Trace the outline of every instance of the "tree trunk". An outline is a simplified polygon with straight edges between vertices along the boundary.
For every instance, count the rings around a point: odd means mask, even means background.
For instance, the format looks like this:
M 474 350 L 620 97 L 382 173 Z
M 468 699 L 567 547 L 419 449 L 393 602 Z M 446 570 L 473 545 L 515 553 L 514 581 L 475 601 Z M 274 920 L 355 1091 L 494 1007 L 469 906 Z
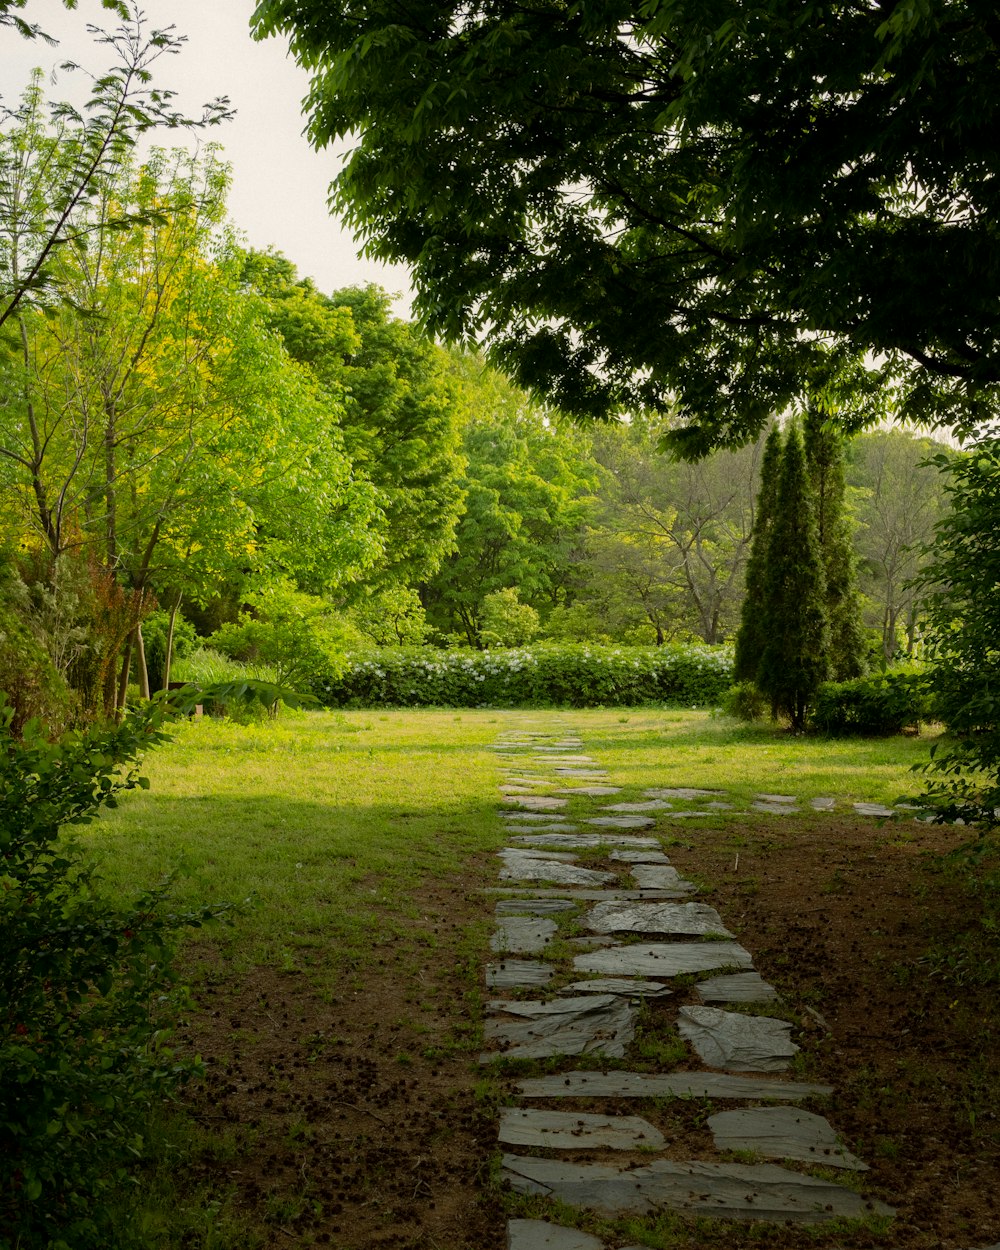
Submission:
M 121 711 L 125 706 L 130 675 L 134 633 L 130 633 L 125 643 L 124 651 L 114 711 L 116 718 L 120 718 Z
M 175 632 L 175 623 L 182 599 L 182 594 L 178 593 L 176 601 L 170 610 L 168 630 L 166 641 L 162 689 L 165 691 L 169 689 L 171 675 L 173 643 Z
M 150 697 L 149 681 L 141 622 L 135 628 L 135 648 L 137 660 L 137 675 L 141 697 L 147 701 Z

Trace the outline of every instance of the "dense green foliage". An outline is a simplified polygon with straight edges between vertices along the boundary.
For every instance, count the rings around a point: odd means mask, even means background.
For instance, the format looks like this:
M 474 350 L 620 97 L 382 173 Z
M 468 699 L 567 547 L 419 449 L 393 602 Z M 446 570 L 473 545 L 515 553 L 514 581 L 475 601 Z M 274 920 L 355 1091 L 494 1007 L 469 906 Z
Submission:
M 930 0 L 916 5 L 844 4 L 837 0 L 731 0 L 527 5 L 506 0 L 405 8 L 390 0 L 259 0 L 254 18 L 258 35 L 283 32 L 311 77 L 310 133 L 317 146 L 343 139 L 354 145 L 336 184 L 336 204 L 377 256 L 413 266 L 419 312 L 436 334 L 483 336 L 509 368 L 567 410 L 587 414 L 680 404 L 687 424 L 671 436 L 690 451 L 743 440 L 806 392 L 843 420 L 872 420 L 874 395 L 891 387 L 901 413 L 972 426 L 987 418 L 1000 382 L 1000 320 L 997 316 L 1000 197 L 995 137 L 1000 124 L 997 14 L 992 0 Z
M 0 1221 L 6 1245 L 53 1250 L 82 1250 L 115 1244 L 112 1219 L 124 1182 L 142 1155 L 151 1110 L 198 1066 L 177 1060 L 168 1047 L 169 1026 L 181 992 L 169 968 L 170 939 L 179 929 L 201 924 L 218 910 L 206 907 L 184 915 L 167 912 L 162 890 L 140 894 L 126 906 L 103 901 L 90 867 L 62 832 L 63 825 L 87 823 L 101 806 L 113 806 L 118 793 L 147 784 L 136 766 L 141 753 L 161 740 L 162 704 L 109 730 L 98 730 L 52 745 L 29 725 L 22 743 L 10 738 L 8 708 L 0 736 L 0 1066 Z
M 929 688 L 929 675 L 926 671 L 901 669 L 840 682 L 826 682 L 818 686 L 810 712 L 810 722 L 816 729 L 833 736 L 858 735 L 891 735 L 919 728 L 920 724 L 934 718 Z
M 1000 807 L 1000 547 L 997 542 L 1000 513 L 1000 441 L 993 439 L 979 443 L 964 458 L 937 457 L 938 468 L 948 475 L 947 489 L 953 507 L 939 525 L 931 562 L 924 574 L 929 589 L 927 651 L 931 664 L 931 683 L 935 708 L 950 734 L 932 759 L 928 780 L 928 798 L 948 817 L 960 816 L 987 829 L 997 826 Z
M 775 423 L 768 432 L 761 468 L 760 482 L 752 528 L 752 543 L 746 566 L 746 587 L 735 644 L 734 674 L 739 682 L 752 684 L 755 679 L 766 639 L 766 606 L 765 583 L 771 531 L 777 508 L 783 444 L 780 429 Z
M 606 706 L 671 703 L 702 707 L 717 702 L 731 681 L 731 655 L 727 649 L 692 645 L 670 645 L 654 648 L 623 647 L 609 648 L 578 645 L 482 651 L 439 651 L 409 648 L 385 649 L 374 655 L 349 656 L 342 678 L 316 693 L 329 706 L 417 706 L 500 707 L 533 705 Z
M 770 528 L 764 577 L 763 645 L 755 680 L 761 691 L 770 699 L 773 713 L 787 716 L 793 729 L 800 730 L 805 726 L 807 710 L 819 684 L 829 676 L 829 630 L 824 569 L 802 437 L 796 425 L 786 435 L 774 514 Z

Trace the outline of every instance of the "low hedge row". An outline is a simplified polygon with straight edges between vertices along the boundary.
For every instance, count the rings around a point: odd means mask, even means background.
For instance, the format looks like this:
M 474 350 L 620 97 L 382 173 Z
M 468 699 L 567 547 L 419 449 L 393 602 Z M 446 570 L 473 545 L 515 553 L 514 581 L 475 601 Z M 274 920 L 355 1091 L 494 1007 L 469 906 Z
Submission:
M 329 707 L 412 706 L 499 707 L 560 705 L 577 706 L 632 706 L 647 703 L 674 703 L 695 707 L 716 704 L 732 681 L 732 652 L 727 648 L 692 644 L 655 647 L 602 647 L 586 645 L 545 646 L 487 651 L 440 651 L 427 648 L 385 648 L 377 652 L 349 655 L 342 675 L 313 691 Z
M 828 735 L 890 735 L 919 727 L 920 723 L 934 718 L 927 675 L 919 670 L 907 669 L 888 672 L 842 682 L 827 682 L 820 687 L 812 710 L 811 721 L 813 727 Z

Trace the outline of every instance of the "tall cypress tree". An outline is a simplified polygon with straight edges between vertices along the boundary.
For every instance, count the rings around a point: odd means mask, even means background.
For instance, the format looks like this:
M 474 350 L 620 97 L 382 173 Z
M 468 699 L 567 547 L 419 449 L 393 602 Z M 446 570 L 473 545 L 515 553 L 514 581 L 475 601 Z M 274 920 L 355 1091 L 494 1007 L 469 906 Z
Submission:
M 804 424 L 805 451 L 816 511 L 816 521 L 826 583 L 826 604 L 830 630 L 830 672 L 833 679 L 844 680 L 862 675 L 866 670 L 865 643 L 856 573 L 856 561 L 845 506 L 843 439 L 825 420 L 817 409 L 809 407 Z
M 755 681 L 766 636 L 764 631 L 765 593 L 764 587 L 770 529 L 776 512 L 782 456 L 782 441 L 779 427 L 774 423 L 769 432 L 762 455 L 760 483 L 755 509 L 751 547 L 746 566 L 746 591 L 741 610 L 741 620 L 735 643 L 734 674 L 737 681 Z
M 794 730 L 804 729 L 808 707 L 820 683 L 828 677 L 829 625 L 826 607 L 826 585 L 812 494 L 802 437 L 795 425 L 789 431 L 785 442 L 775 512 L 769 528 L 762 620 L 764 643 L 755 680 L 761 692 L 771 699 L 773 713 L 787 715 Z

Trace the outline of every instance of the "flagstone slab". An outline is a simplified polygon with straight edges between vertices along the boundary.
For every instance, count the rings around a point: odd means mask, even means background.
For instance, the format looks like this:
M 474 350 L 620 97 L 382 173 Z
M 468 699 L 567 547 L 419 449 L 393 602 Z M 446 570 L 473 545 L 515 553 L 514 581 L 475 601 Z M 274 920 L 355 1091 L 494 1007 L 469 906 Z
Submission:
M 706 1006 L 692 1006 L 680 1008 L 677 1025 L 680 1035 L 690 1042 L 706 1066 L 740 1072 L 773 1072 L 787 1069 L 790 1060 L 800 1049 L 790 1038 L 792 1025 L 786 1021 L 765 1017 L 753 1016 Z
M 656 839 L 651 837 L 639 837 L 606 833 L 581 833 L 569 832 L 565 829 L 552 832 L 533 829 L 531 835 L 519 837 L 514 840 L 520 844 L 535 846 L 571 846 L 582 849 L 604 846 L 620 848 L 626 847 L 630 848 L 655 847 L 659 845 Z M 648 855 L 653 852 L 647 851 L 641 853 Z M 611 858 L 617 858 L 615 853 Z
M 798 811 L 797 807 L 791 804 L 779 803 L 771 803 L 760 801 L 755 801 L 751 806 L 752 810 L 766 814 L 775 815 L 783 815 L 794 814 Z
M 857 814 L 876 817 L 892 817 L 895 813 L 894 809 L 877 803 L 863 802 L 856 802 L 852 805 Z
M 746 969 L 752 968 L 752 960 L 748 951 L 736 942 L 679 942 L 630 945 L 583 954 L 574 958 L 573 966 L 577 971 L 659 978 L 670 978 L 674 976 L 731 967 Z M 690 1010 L 711 1010 L 703 1008 Z
M 498 1139 L 502 1145 L 563 1150 L 588 1149 L 635 1150 L 662 1150 L 666 1144 L 662 1133 L 642 1117 L 625 1115 L 613 1116 L 510 1107 L 501 1109 Z
M 565 808 L 568 803 L 567 799 L 554 796 L 540 795 L 527 795 L 510 797 L 503 800 L 509 805 L 523 808 L 530 811 L 544 811 Z
M 670 863 L 666 854 L 660 850 L 653 849 L 647 850 L 626 850 L 618 849 L 611 853 L 610 858 L 615 861 L 634 864 L 658 864 L 665 865 Z M 653 846 L 657 846 L 656 839 L 651 838 L 646 840 Z
M 533 763 L 539 764 L 578 767 L 596 766 L 597 761 L 587 755 L 553 754 L 548 756 L 534 757 Z
M 661 903 L 657 902 L 631 903 L 604 902 L 597 905 L 586 916 L 586 925 L 597 933 L 617 933 L 622 932 L 668 934 L 682 936 L 703 936 L 711 934 L 733 939 L 733 934 L 726 930 L 719 914 L 714 908 L 702 903 Z
M 648 798 L 693 800 L 697 798 L 725 794 L 724 790 L 687 787 L 674 787 L 672 788 L 647 788 L 643 792 Z
M 614 874 L 582 867 L 578 865 L 558 861 L 544 860 L 523 853 L 504 855 L 504 864 L 499 873 L 500 880 L 521 881 L 547 881 L 566 886 L 600 886 L 616 880 Z
M 587 819 L 585 823 L 599 827 L 627 829 L 648 827 L 656 823 L 653 818 L 640 816 L 620 815 L 616 816 L 602 816 Z
M 488 1006 L 504 1013 L 502 1017 L 484 1019 L 484 1037 L 499 1044 L 499 1052 L 480 1055 L 480 1063 L 488 1063 L 500 1058 L 543 1058 L 594 1053 L 620 1059 L 634 1037 L 636 1011 L 618 995 L 597 995 L 561 998 L 547 1003 L 527 1001 L 493 1001 Z
M 618 939 L 611 936 L 602 935 L 600 936 L 580 936 L 569 939 L 575 947 L 582 949 L 606 948 L 612 946 L 616 946 L 621 944 Z
M 590 980 L 576 981 L 560 988 L 558 992 L 562 994 L 572 994 L 593 993 L 614 994 L 630 997 L 666 997 L 674 992 L 670 986 L 653 981 L 624 978 L 595 978 Z
M 776 1000 L 779 996 L 773 986 L 763 980 L 758 972 L 748 972 L 714 977 L 698 983 L 693 987 L 703 1004 L 719 1002 L 736 1003 L 759 1003 Z
M 600 769 L 591 769 L 567 767 L 556 767 L 553 771 L 561 777 L 567 776 L 590 780 L 599 780 L 608 777 L 608 770 Z
M 660 890 L 669 891 L 679 894 L 697 893 L 697 886 L 681 877 L 677 869 L 669 865 L 642 863 L 634 863 L 629 870 L 631 876 L 640 890 Z
M 542 962 L 529 960 L 508 959 L 501 962 L 488 964 L 486 968 L 486 988 L 497 990 L 504 989 L 543 987 L 548 983 L 556 972 L 554 966 Z
M 871 1214 L 894 1215 L 893 1208 L 832 1182 L 795 1172 L 773 1164 L 745 1165 L 657 1160 L 641 1168 L 621 1168 L 607 1164 L 573 1164 L 557 1160 L 507 1155 L 503 1157 L 503 1175 L 517 1193 L 549 1196 L 568 1204 L 611 1216 L 651 1213 L 665 1208 L 689 1214 L 726 1219 L 817 1224 L 840 1218 L 860 1218 Z
M 828 811 L 835 809 L 836 801 L 834 798 L 826 797 L 815 797 L 810 800 L 810 805 L 814 810 L 821 811 Z
M 554 792 L 556 795 L 575 797 L 575 796 L 598 797 L 610 796 L 620 793 L 622 787 L 594 785 L 592 786 L 580 786 L 560 788 Z
M 787 804 L 797 802 L 797 796 L 793 795 L 771 794 L 758 793 L 754 797 L 759 801 L 774 804 Z
M 498 917 L 498 928 L 490 939 L 490 948 L 493 952 L 520 954 L 537 954 L 542 953 L 551 940 L 557 929 L 556 922 L 546 917 L 529 917 L 512 915 Z
M 543 812 L 538 812 L 530 810 L 522 811 L 513 811 L 500 809 L 498 813 L 503 821 L 509 824 L 514 822 L 547 827 L 567 822 L 566 813 L 561 811 Z
M 507 1250 L 605 1250 L 605 1244 L 593 1235 L 574 1229 L 551 1224 L 545 1221 L 525 1219 L 510 1219 L 507 1225 Z
M 647 1098 L 668 1097 L 790 1102 L 812 1097 L 824 1097 L 833 1093 L 833 1086 L 773 1078 L 740 1076 L 720 1073 L 677 1071 L 660 1074 L 622 1072 L 572 1071 L 548 1076 L 522 1079 L 515 1084 L 519 1097 L 532 1099 L 575 1098 Z
M 668 820 L 676 820 L 692 818 L 703 818 L 713 815 L 711 811 L 703 809 L 693 810 L 690 809 L 681 811 L 673 810 L 662 814 L 662 818 Z
M 793 1107 L 767 1107 L 724 1111 L 709 1117 L 707 1124 L 713 1135 L 716 1149 L 733 1151 L 744 1150 L 772 1158 L 792 1159 L 829 1167 L 858 1171 L 869 1171 L 867 1165 L 839 1144 L 835 1130 L 824 1117 Z
M 504 859 L 529 858 L 538 861 L 572 863 L 578 861 L 578 856 L 570 851 L 555 851 L 541 848 L 529 847 L 507 847 L 497 852 L 498 856 Z
M 632 802 L 623 802 L 607 806 L 605 810 L 611 812 L 636 813 L 671 809 L 671 804 L 665 800 L 651 799 L 651 800 Z
M 573 888 L 573 897 L 583 902 L 596 902 L 608 900 L 664 901 L 685 899 L 686 892 L 659 890 L 598 889 L 584 888 Z M 533 898 L 566 898 L 566 890 L 562 888 L 548 887 L 533 887 L 526 884 L 522 886 L 510 885 L 492 887 L 484 887 L 479 892 L 486 894 L 501 894 L 506 897 L 519 896 Z
M 575 910 L 578 905 L 574 900 L 567 898 L 543 898 L 537 899 L 527 898 L 525 899 L 504 899 L 497 902 L 495 909 L 497 915 L 532 915 L 545 916 Z
M 510 833 L 525 834 L 538 834 L 541 829 L 551 829 L 563 834 L 574 833 L 579 827 L 561 820 L 543 826 L 527 824 L 516 822 L 509 822 L 505 824 L 505 830 Z M 531 842 L 530 838 L 524 841 Z

